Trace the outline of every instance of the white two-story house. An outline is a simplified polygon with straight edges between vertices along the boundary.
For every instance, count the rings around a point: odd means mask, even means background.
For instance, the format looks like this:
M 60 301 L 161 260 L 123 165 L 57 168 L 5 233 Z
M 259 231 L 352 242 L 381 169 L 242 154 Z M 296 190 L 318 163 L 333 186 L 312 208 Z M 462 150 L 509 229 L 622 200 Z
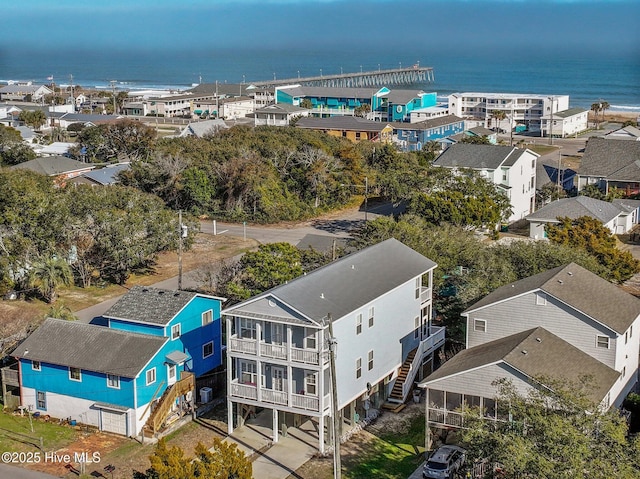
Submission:
M 444 328 L 431 326 L 431 290 L 435 263 L 393 238 L 347 256 L 280 286 L 224 310 L 227 335 L 228 425 L 229 434 L 260 407 L 272 410 L 273 441 L 277 441 L 283 426 L 296 426 L 309 419 L 317 424 L 319 451 L 323 452 L 330 439 L 328 431 L 332 416 L 329 343 L 335 347 L 337 407 L 346 423 L 352 424 L 368 416 L 386 401 L 404 402 L 413 388 L 413 380 L 431 372 L 434 352 L 444 344 Z M 334 336 L 328 335 L 331 323 Z
M 492 382 L 506 377 L 523 392 L 532 387 L 540 387 L 541 377 L 566 382 L 579 382 L 582 376 L 590 376 L 592 383 L 589 388 L 592 401 L 604 407 L 619 406 L 637 382 L 640 347 L 640 300 L 575 263 L 572 263 L 502 286 L 463 312 L 467 322 L 466 349 L 447 362 L 420 385 L 428 390 L 427 412 L 430 424 L 460 427 L 465 404 L 484 407 L 486 416 L 503 420 L 507 411 L 496 404 L 497 387 Z
M 535 208 L 536 163 L 539 155 L 529 150 L 508 146 L 461 143 L 457 143 L 447 148 L 434 162 L 434 166 L 444 167 L 459 171 L 466 169 L 477 171 L 480 176 L 492 182 L 509 198 L 512 208 L 512 214 L 506 221 L 513 222 L 523 218 L 533 212 Z

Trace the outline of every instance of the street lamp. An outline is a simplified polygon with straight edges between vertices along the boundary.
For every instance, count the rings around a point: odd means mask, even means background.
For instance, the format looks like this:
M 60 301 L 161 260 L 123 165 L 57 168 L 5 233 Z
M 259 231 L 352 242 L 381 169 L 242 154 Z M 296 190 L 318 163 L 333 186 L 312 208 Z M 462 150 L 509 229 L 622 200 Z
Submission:
M 341 184 L 339 185 L 343 187 L 348 186 L 363 188 L 364 188 L 365 197 L 364 208 L 364 217 L 365 223 L 368 219 L 368 178 L 369 177 L 365 176 L 365 183 L 364 185 L 352 184 Z

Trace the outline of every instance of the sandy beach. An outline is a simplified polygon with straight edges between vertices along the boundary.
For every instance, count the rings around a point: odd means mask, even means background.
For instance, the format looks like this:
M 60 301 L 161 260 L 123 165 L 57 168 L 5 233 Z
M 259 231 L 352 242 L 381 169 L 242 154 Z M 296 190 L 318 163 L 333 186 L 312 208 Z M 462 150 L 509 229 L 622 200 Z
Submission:
M 614 111 L 608 110 L 604 116 L 605 121 L 612 122 L 618 122 L 623 123 L 629 120 L 637 120 L 640 116 L 640 112 L 618 111 Z M 593 122 L 595 118 L 594 113 L 590 111 L 589 113 L 588 120 L 589 122 Z M 598 121 L 602 121 L 602 115 L 598 113 Z

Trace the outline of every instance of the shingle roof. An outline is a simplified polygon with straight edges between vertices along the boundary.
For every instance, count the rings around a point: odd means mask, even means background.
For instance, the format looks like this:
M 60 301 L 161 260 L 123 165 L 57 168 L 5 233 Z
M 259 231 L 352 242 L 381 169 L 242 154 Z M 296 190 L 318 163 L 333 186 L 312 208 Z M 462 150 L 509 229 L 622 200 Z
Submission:
M 464 311 L 463 315 L 490 305 L 532 291 L 540 290 L 594 319 L 619 334 L 623 334 L 640 314 L 640 300 L 611 283 L 580 266 L 573 262 L 565 266 L 561 266 L 500 287 Z
M 526 150 L 522 150 L 515 147 L 498 145 L 483 145 L 459 143 L 449 146 L 434 162 L 434 166 L 453 167 L 479 169 L 487 169 L 494 170 L 502 166 L 512 166 Z
M 579 196 L 577 197 L 565 198 L 554 201 L 548 204 L 529 215 L 525 219 L 529 220 L 548 221 L 556 221 L 560 217 L 567 217 L 571 219 L 576 219 L 585 216 L 593 217 L 605 224 L 621 214 L 622 209 L 616 204 L 585 196 Z
M 95 168 L 95 166 L 90 164 L 80 162 L 67 157 L 59 156 L 52 156 L 39 158 L 11 166 L 10 169 L 25 169 L 49 176 L 54 176 L 67 173 Z
M 296 127 L 312 129 L 334 129 L 356 131 L 363 131 L 380 132 L 391 124 L 388 123 L 370 120 L 358 117 L 348 116 L 336 116 L 326 118 L 304 117 L 299 119 L 296 123 Z
M 604 398 L 619 377 L 619 373 L 543 328 L 539 327 L 467 349 L 462 351 L 448 361 L 440 368 L 419 384 L 424 388 L 430 383 L 460 373 L 499 362 L 503 362 L 523 373 L 530 378 L 546 377 L 562 381 L 575 381 L 585 375 L 591 376 L 594 382 L 590 390 L 592 400 L 599 402 Z
M 342 88 L 324 87 L 296 86 L 298 87 L 284 88 L 280 89 L 285 93 L 293 97 L 317 97 L 340 98 L 351 98 L 370 99 L 380 89 L 370 88 Z
M 438 117 L 418 122 L 411 123 L 401 122 L 395 122 L 391 123 L 394 129 L 401 130 L 426 130 L 428 129 L 459 122 L 464 121 L 464 120 L 454 115 L 445 115 L 447 116 Z
M 591 137 L 587 142 L 585 150 L 578 172 L 580 176 L 600 177 L 615 180 L 640 181 L 640 142 L 632 141 L 620 141 L 613 139 L 607 139 L 596 137 Z
M 308 109 L 304 108 L 294 105 L 286 103 L 280 103 L 276 104 L 272 104 L 255 110 L 255 113 L 268 113 L 273 112 L 292 113 L 296 113 L 300 112 L 309 111 Z
M 574 107 L 566 110 L 555 112 L 553 113 L 553 117 L 563 118 L 567 118 L 587 111 L 586 109 L 578 107 Z M 550 114 L 549 117 L 550 119 Z
M 640 129 L 629 125 L 610 132 L 605 135 L 605 139 L 621 139 L 638 140 L 640 137 Z
M 132 333 L 84 323 L 49 318 L 13 351 L 12 355 L 16 357 L 87 370 L 126 377 L 135 377 L 153 357 L 169 338 L 164 337 Z
M 164 325 L 168 324 L 197 294 L 185 291 L 175 291 L 149 287 L 135 286 L 121 298 L 110 308 L 102 315 L 107 318 L 120 319 L 131 321 Z
M 241 315 L 244 310 L 251 309 L 251 303 L 267 298 L 274 298 L 293 308 L 307 318 L 317 321 L 323 320 L 330 312 L 333 318 L 338 319 L 362 307 L 385 293 L 406 282 L 425 273 L 436 266 L 434 262 L 392 238 L 344 257 L 285 284 L 272 289 L 254 298 L 227 309 L 222 313 Z
M 387 94 L 385 96 L 391 104 L 400 104 L 405 105 L 420 97 L 420 96 L 425 94 L 422 90 L 403 90 L 393 89 Z

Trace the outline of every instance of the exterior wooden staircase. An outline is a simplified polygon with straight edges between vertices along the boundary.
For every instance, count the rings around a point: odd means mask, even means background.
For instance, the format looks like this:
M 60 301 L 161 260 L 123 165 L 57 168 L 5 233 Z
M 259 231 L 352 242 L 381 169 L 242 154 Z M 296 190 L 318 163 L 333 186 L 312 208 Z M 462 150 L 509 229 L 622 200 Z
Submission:
M 413 375 L 410 379 L 408 376 L 411 370 L 411 365 L 419 348 L 413 349 L 415 350 L 410 351 L 408 355 L 400 369 L 392 390 L 383 408 L 396 412 L 402 409 L 407 398 L 403 394 L 404 385 L 407 379 L 413 380 Z
M 155 408 L 151 413 L 143 429 L 143 434 L 147 437 L 153 437 L 160 429 L 172 410 L 172 407 L 178 397 L 185 395 L 190 391 L 195 391 L 195 377 L 193 373 L 182 371 L 180 376 L 180 380 L 166 389 L 159 400 Z

